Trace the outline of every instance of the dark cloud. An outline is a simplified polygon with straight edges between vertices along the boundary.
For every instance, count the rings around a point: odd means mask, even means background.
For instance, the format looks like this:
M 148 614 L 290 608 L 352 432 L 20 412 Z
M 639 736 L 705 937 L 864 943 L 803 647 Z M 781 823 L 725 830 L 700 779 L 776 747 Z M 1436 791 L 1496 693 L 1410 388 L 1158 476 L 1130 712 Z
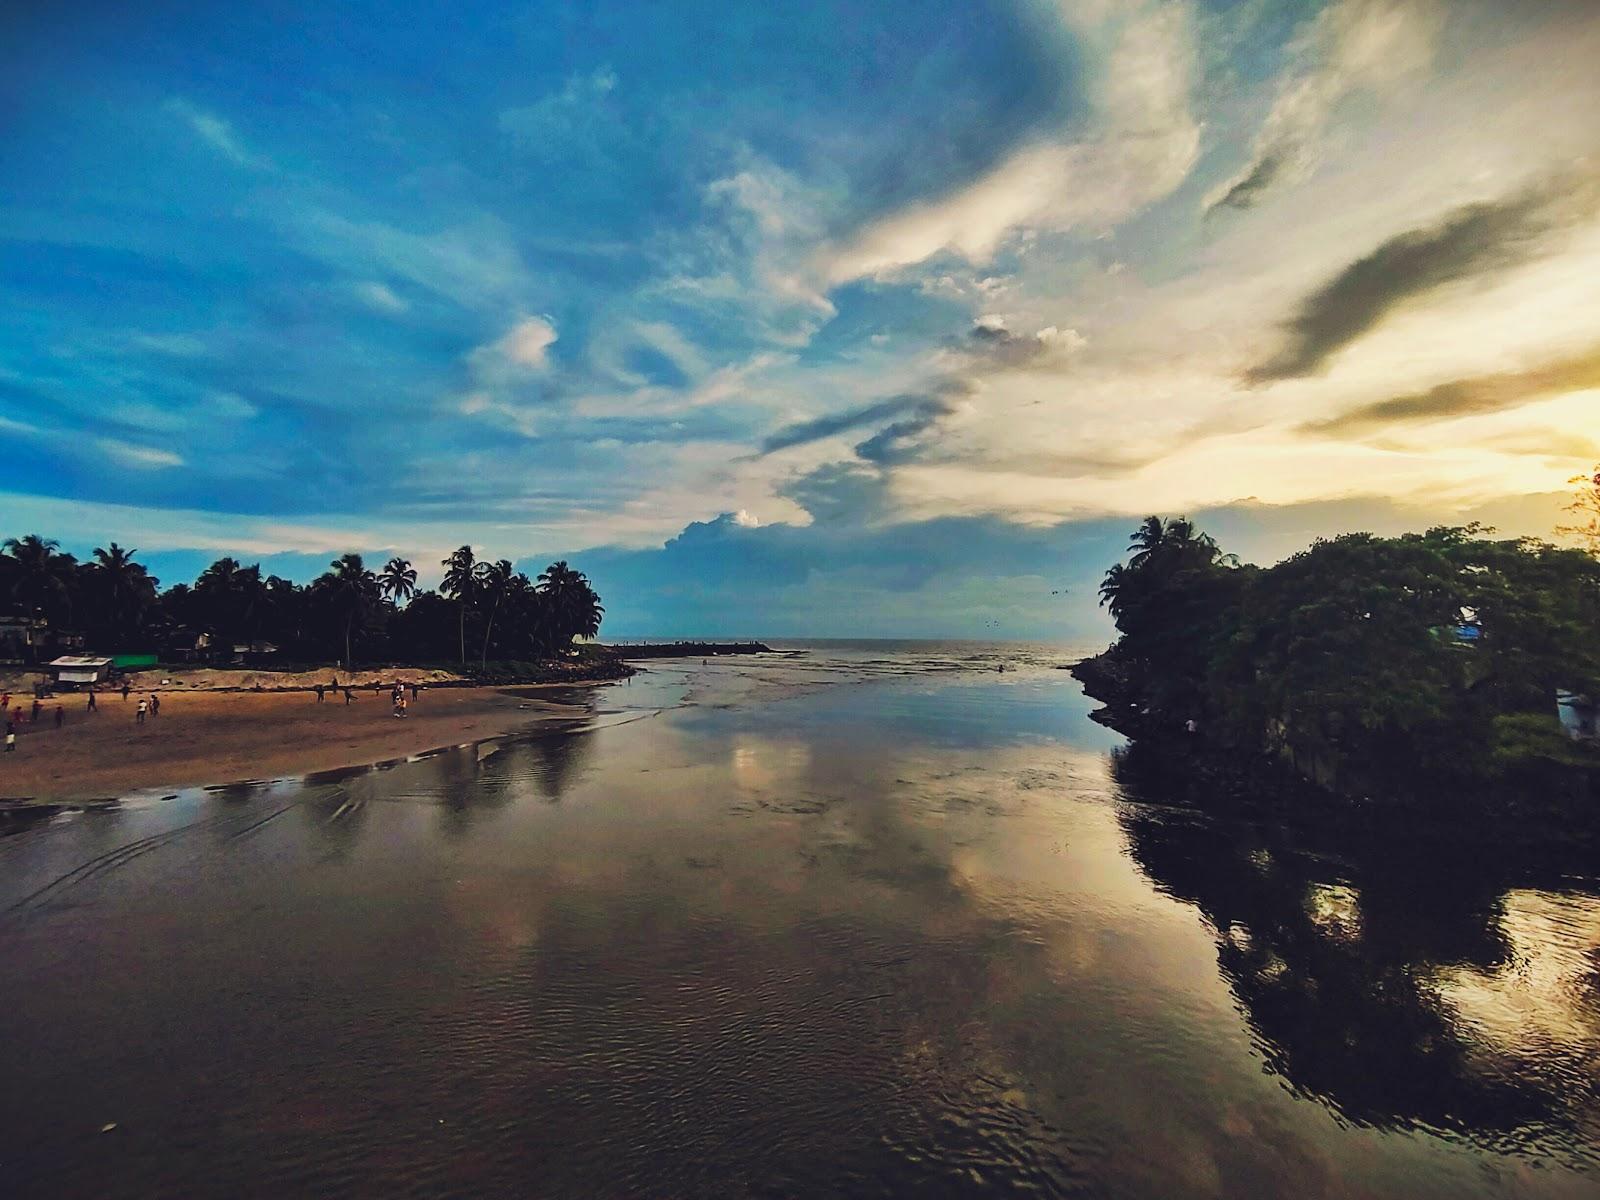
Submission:
M 883 465 L 907 462 L 919 456 L 924 447 L 923 435 L 936 428 L 942 419 L 956 411 L 953 402 L 939 398 L 927 398 L 915 405 L 903 419 L 893 422 L 854 447 L 856 455 L 866 461 Z
M 785 426 L 763 440 L 760 451 L 764 454 L 825 439 L 834 435 L 897 416 L 928 402 L 926 397 L 911 395 L 901 395 L 814 419 Z
M 1376 402 L 1329 419 L 1308 423 L 1301 427 L 1304 432 L 1320 434 L 1361 435 L 1394 425 L 1417 423 L 1513 409 L 1538 398 L 1569 391 L 1600 387 L 1600 345 L 1585 353 L 1530 370 L 1495 374 L 1446 382 L 1425 391 Z
M 1279 178 L 1293 159 L 1293 155 L 1287 148 L 1269 150 L 1256 159 L 1248 171 L 1206 208 L 1206 216 L 1215 215 L 1219 209 L 1227 208 L 1245 210 L 1254 207 Z
M 808 512 L 816 523 L 833 526 L 860 525 L 883 519 L 890 511 L 887 473 L 882 469 L 846 462 L 823 465 L 794 479 L 778 489 L 780 494 L 793 501 Z
M 978 319 L 964 338 L 951 339 L 946 343 L 975 357 L 974 366 L 998 365 L 1013 369 L 1023 367 L 1040 360 L 1058 366 L 1087 343 L 1076 330 L 1048 327 L 1031 334 L 1021 334 L 1008 329 L 1001 318 L 986 317 Z
M 1250 384 L 1316 374 L 1336 352 L 1368 332 L 1403 302 L 1444 285 L 1470 277 L 1487 275 L 1532 260 L 1544 250 L 1547 235 L 1593 207 L 1588 201 L 1593 188 L 1569 184 L 1565 186 L 1539 185 L 1498 201 L 1462 206 L 1436 225 L 1399 234 L 1347 267 L 1303 301 L 1297 314 L 1283 325 L 1287 340 L 1276 356 L 1247 373 Z

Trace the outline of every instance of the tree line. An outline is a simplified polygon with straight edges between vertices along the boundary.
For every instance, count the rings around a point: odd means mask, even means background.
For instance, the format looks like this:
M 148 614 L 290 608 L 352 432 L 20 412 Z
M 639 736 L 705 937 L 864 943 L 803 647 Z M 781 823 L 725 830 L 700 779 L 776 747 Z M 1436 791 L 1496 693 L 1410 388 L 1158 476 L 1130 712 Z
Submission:
M 214 561 L 190 584 L 176 583 L 164 590 L 132 551 L 112 542 L 81 562 L 52 539 L 31 535 L 7 539 L 0 548 L 0 613 L 44 620 L 52 630 L 81 632 L 95 651 L 163 650 L 175 636 L 206 635 L 212 658 L 229 659 L 236 645 L 274 644 L 286 657 L 300 661 L 354 660 L 428 662 L 544 659 L 566 651 L 576 637 L 596 637 L 605 611 L 588 578 L 562 561 L 553 562 L 533 580 L 507 560 L 479 560 L 470 546 L 462 546 L 442 561 L 444 576 L 438 591 L 417 588 L 418 573 L 411 561 L 395 556 L 374 572 L 359 554 L 343 554 L 311 583 L 303 585 L 227 556 Z
M 1483 527 L 1440 528 L 1390 539 L 1357 532 L 1318 542 L 1268 569 L 1240 563 L 1190 522 L 1150 517 L 1134 533 L 1126 561 L 1109 568 L 1099 592 L 1121 635 L 1114 646 L 1079 670 L 1094 695 L 1113 704 L 1108 717 L 1131 733 L 1161 732 L 1180 737 L 1193 719 L 1205 740 L 1233 747 L 1262 747 L 1338 792 L 1373 796 L 1450 796 L 1454 791 L 1519 780 L 1560 789 L 1576 769 L 1600 771 L 1600 755 L 1563 734 L 1556 708 L 1558 690 L 1600 698 L 1600 557 L 1533 539 L 1496 539 Z

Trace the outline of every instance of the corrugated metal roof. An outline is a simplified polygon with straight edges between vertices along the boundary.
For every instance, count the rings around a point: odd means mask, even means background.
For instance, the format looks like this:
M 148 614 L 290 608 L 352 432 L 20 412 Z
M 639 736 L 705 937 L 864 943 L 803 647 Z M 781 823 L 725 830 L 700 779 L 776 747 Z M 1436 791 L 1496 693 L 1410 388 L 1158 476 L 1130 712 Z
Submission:
M 86 668 L 107 667 L 111 666 L 113 660 L 109 657 L 69 656 L 63 656 L 49 662 L 49 666 L 57 668 Z

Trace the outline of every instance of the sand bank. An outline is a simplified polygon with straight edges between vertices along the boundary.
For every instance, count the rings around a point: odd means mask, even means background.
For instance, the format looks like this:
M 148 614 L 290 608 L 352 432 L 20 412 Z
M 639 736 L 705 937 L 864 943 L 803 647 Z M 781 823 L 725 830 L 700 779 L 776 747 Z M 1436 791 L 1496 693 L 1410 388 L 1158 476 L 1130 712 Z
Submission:
M 48 801 L 79 801 L 113 797 L 144 789 L 214 784 L 299 774 L 381 761 L 434 748 L 534 729 L 541 723 L 566 723 L 583 711 L 558 701 L 571 696 L 568 687 L 441 687 L 423 690 L 404 720 L 393 717 L 388 694 L 356 690 L 353 704 L 334 694 L 320 704 L 306 691 L 216 691 L 160 688 L 161 715 L 136 724 L 136 699 L 150 690 L 145 682 L 127 702 L 116 693 L 101 693 L 97 713 L 86 712 L 86 696 L 69 694 L 47 702 L 38 725 L 22 725 L 15 754 L 0 754 L 0 798 Z M 58 700 L 66 710 L 66 724 L 55 728 L 54 711 Z

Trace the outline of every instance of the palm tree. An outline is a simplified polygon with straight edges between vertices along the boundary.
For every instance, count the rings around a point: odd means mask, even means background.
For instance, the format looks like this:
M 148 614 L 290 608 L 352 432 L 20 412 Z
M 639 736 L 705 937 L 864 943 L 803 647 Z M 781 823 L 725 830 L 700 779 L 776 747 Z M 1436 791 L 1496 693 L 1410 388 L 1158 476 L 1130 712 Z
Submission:
M 344 618 L 344 664 L 347 670 L 352 668 L 351 643 L 352 630 L 357 620 L 368 612 L 377 599 L 379 594 L 377 577 L 365 567 L 360 554 L 347 553 L 331 563 L 332 572 L 324 577 L 328 582 L 329 590 Z
M 107 548 L 95 548 L 94 555 L 96 561 L 90 569 L 100 592 L 104 608 L 115 637 L 120 639 L 134 630 L 145 613 L 155 602 L 157 581 L 150 576 L 143 565 L 133 561 L 136 550 L 126 550 L 113 541 Z
M 503 559 L 496 562 L 478 564 L 475 571 L 475 584 L 481 597 L 492 597 L 493 602 L 490 608 L 482 645 L 480 664 L 486 666 L 487 652 L 496 614 L 513 577 L 513 564 L 508 560 Z
M 418 574 L 408 559 L 400 557 L 392 557 L 377 575 L 377 582 L 383 594 L 398 602 L 408 600 L 415 593 Z
M 476 558 L 470 545 L 462 545 L 440 564 L 447 569 L 440 588 L 440 592 L 457 601 L 461 663 L 465 664 L 465 613 L 476 591 Z
M 245 567 L 232 557 L 223 557 L 206 568 L 196 580 L 193 591 L 200 618 L 220 644 L 230 645 L 237 638 L 251 638 L 256 631 L 268 598 L 258 563 Z
M 1130 572 L 1122 563 L 1113 565 L 1106 573 L 1099 587 L 1100 606 L 1106 607 L 1114 622 L 1126 611 L 1125 589 L 1128 583 Z
M 70 622 L 72 599 L 69 583 L 76 562 L 72 555 L 59 553 L 59 543 L 35 534 L 17 538 L 9 538 L 3 544 L 4 551 L 13 561 L 13 596 L 31 615 L 42 610 L 48 618 L 63 608 Z
M 575 635 L 594 637 L 598 632 L 604 611 L 594 590 L 583 574 L 570 568 L 565 561 L 556 561 L 539 575 L 539 589 L 550 607 L 550 617 L 556 636 L 557 648 L 564 648 Z

